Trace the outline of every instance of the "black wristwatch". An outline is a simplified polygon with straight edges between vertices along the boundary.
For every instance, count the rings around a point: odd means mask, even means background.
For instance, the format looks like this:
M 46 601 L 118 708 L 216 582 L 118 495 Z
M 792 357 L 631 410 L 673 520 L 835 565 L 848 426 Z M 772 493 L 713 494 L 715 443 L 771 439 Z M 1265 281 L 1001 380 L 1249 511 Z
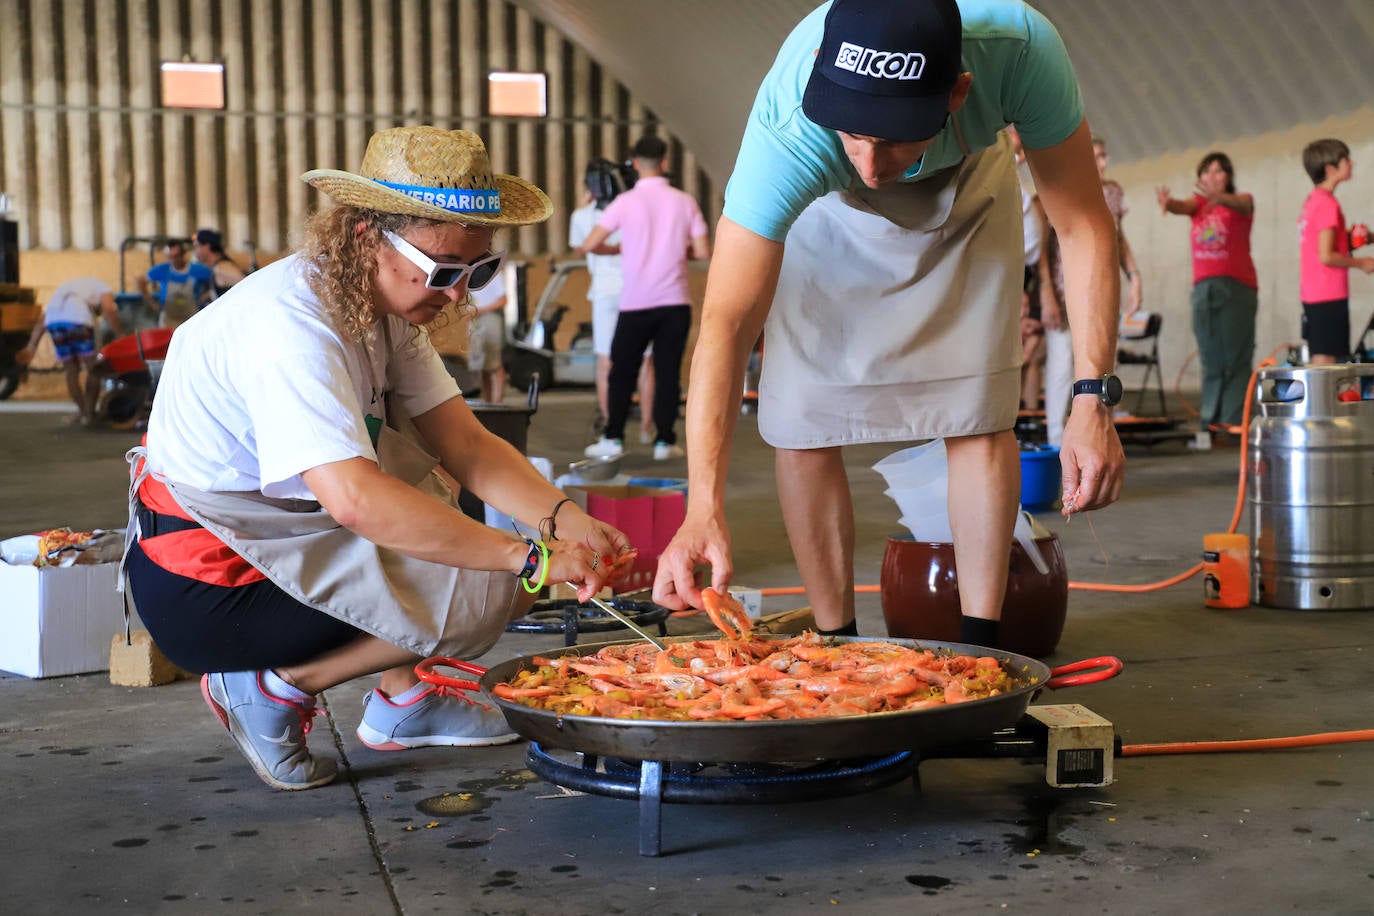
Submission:
M 1112 407 L 1116 405 L 1121 401 L 1123 393 L 1123 387 L 1120 379 L 1115 374 L 1107 373 L 1099 378 L 1078 380 L 1073 383 L 1072 392 L 1073 397 L 1088 394 L 1096 396 L 1105 406 Z

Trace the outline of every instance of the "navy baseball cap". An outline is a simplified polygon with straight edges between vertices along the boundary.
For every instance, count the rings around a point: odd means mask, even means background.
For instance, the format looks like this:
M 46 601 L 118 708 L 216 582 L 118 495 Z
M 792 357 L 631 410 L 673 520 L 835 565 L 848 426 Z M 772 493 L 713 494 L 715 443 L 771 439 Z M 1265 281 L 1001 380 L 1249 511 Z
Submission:
M 825 20 L 824 34 L 803 99 L 803 112 L 814 123 L 834 130 L 902 142 L 922 141 L 934 137 L 946 123 L 950 93 L 961 72 L 962 21 L 956 0 L 834 0 Z

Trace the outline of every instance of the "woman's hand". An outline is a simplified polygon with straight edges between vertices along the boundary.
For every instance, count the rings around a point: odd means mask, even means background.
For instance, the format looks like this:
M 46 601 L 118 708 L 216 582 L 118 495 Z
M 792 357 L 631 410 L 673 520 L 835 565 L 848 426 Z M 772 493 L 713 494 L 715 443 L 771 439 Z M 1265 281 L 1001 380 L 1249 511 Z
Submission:
M 1194 190 L 1197 195 L 1202 198 L 1208 204 L 1215 204 L 1224 192 L 1224 188 L 1220 189 L 1212 187 L 1199 180 L 1196 184 Z
M 555 539 L 545 540 L 552 553 L 568 554 L 570 564 L 567 568 L 571 575 L 593 571 L 600 582 L 592 589 L 579 588 L 578 595 L 580 601 L 585 601 L 605 585 L 615 582 L 625 570 L 627 557 L 634 551 L 625 534 L 612 526 L 590 516 L 573 502 L 561 504 L 553 529 Z M 564 579 L 556 578 L 561 567 L 556 564 L 550 570 L 550 581 L 566 581 L 575 584 L 586 584 L 584 579 L 568 578 Z M 581 552 L 575 551 L 574 547 L 581 548 Z
M 586 602 L 614 579 L 616 568 L 615 559 L 607 560 L 602 553 L 580 542 L 564 540 L 544 542 L 548 551 L 547 560 L 541 558 L 540 565 L 548 564 L 547 576 L 542 569 L 537 569 L 532 579 L 537 582 L 542 576 L 546 582 L 553 583 L 563 582 L 576 586 L 578 602 Z
M 1162 213 L 1168 214 L 1168 205 L 1171 198 L 1171 193 L 1169 187 L 1160 185 L 1156 189 L 1156 195 L 1157 201 Z

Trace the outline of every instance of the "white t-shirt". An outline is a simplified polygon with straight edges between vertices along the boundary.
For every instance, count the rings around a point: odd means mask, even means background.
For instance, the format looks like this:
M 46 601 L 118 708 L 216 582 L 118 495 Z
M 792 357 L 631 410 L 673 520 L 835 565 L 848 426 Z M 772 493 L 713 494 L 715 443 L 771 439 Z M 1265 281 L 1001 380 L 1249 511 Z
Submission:
M 56 288 L 44 309 L 44 322 L 46 326 L 62 323 L 91 326 L 95 325 L 93 315 L 98 312 L 102 296 L 114 292 L 107 284 L 93 276 L 68 280 Z
M 376 461 L 375 432 L 385 420 L 384 392 L 390 389 L 399 408 L 415 417 L 461 394 L 425 334 L 394 315 L 386 317 L 391 345 L 389 352 L 379 323 L 365 342 L 354 342 L 342 334 L 334 318 L 316 301 L 303 277 L 299 259 L 292 255 L 252 274 L 178 328 L 172 340 L 149 422 L 148 443 L 150 469 L 176 482 L 211 491 L 260 491 L 268 497 L 314 499 L 300 473 L 323 464 L 358 457 Z
M 623 284 L 620 255 L 598 255 L 589 253 L 586 257 L 587 265 L 591 280 L 588 291 L 588 299 L 592 301 L 604 298 L 619 298 Z M 573 247 L 580 245 L 598 223 L 603 212 L 593 202 L 573 211 L 571 216 L 569 231 L 569 244 Z M 606 244 L 615 245 L 620 244 L 620 234 L 617 230 L 606 239 Z
M 493 277 L 482 289 L 470 291 L 474 306 L 479 309 L 488 307 L 498 299 L 506 295 L 506 287 L 503 268 L 502 272 Z M 496 314 L 500 314 L 499 310 Z

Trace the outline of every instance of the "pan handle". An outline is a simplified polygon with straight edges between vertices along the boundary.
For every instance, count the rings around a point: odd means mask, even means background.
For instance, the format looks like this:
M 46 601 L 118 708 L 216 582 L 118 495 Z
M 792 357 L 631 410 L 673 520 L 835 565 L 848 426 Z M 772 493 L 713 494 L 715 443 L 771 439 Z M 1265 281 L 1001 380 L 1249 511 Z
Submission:
M 415 668 L 416 676 L 422 681 L 439 686 L 475 691 L 481 690 L 475 681 L 464 680 L 440 674 L 432 669 L 437 666 L 452 668 L 481 677 L 488 669 L 473 663 L 448 657 L 437 656 L 422 660 Z
M 1051 678 L 1044 685 L 1051 689 L 1095 683 L 1113 678 L 1123 670 L 1124 664 L 1119 658 L 1112 656 L 1102 656 L 1072 663 L 1051 669 Z M 1072 674 L 1084 671 L 1089 672 L 1084 674 Z

